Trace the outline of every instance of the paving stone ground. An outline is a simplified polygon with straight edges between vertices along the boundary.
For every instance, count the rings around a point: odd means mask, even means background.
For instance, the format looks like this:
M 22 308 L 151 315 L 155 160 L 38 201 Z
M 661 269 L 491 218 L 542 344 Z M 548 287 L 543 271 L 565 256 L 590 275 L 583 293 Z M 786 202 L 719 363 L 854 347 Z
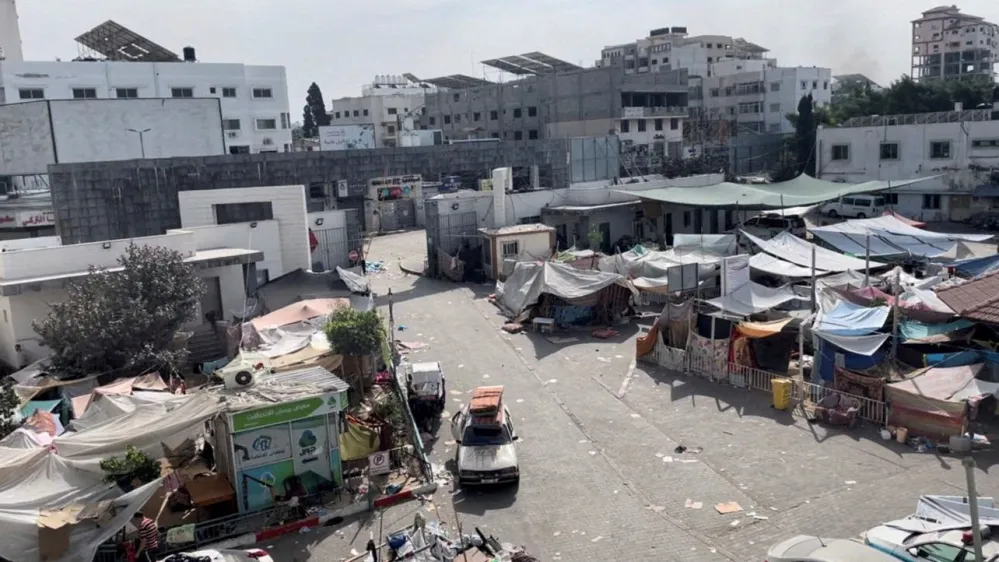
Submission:
M 398 340 L 423 342 L 429 347 L 411 355 L 411 361 L 441 360 L 448 380 L 450 413 L 480 384 L 503 384 L 519 435 L 522 481 L 519 488 L 484 492 L 453 492 L 451 484 L 442 485 L 431 504 L 410 503 L 334 528 L 320 529 L 266 544 L 279 561 L 339 560 L 361 551 L 370 534 L 406 526 L 418 510 L 443 520 L 453 530 L 478 526 L 508 542 L 523 544 L 543 560 L 625 560 L 641 556 L 667 560 L 762 560 L 768 545 L 798 533 L 853 537 L 878 523 L 909 514 L 920 494 L 962 494 L 965 476 L 959 461 L 883 442 L 870 430 L 835 431 L 769 408 L 769 396 L 669 373 L 632 362 L 637 326 L 621 326 L 619 338 L 598 341 L 585 332 L 570 334 L 580 341 L 555 344 L 536 334 L 507 335 L 499 329 L 504 319 L 486 298 L 492 286 L 464 286 L 402 274 L 397 261 L 424 252 L 422 231 L 375 238 L 369 256 L 385 261 L 385 272 L 374 276 L 373 287 L 380 296 L 392 288 L 396 323 L 406 327 L 394 334 Z M 978 485 L 983 495 L 999 495 L 994 455 L 979 457 Z M 440 468 L 455 456 L 446 422 L 432 447 L 431 458 Z M 716 513 L 715 504 L 736 501 L 743 511 L 726 515 Z M 686 453 L 673 452 L 681 444 L 688 448 Z

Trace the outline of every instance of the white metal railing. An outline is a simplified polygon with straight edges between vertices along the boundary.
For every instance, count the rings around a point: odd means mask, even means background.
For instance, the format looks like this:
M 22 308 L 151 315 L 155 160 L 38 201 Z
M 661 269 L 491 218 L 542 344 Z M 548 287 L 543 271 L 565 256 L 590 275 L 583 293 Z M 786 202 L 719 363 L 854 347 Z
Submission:
M 728 364 L 729 381 L 734 386 L 743 387 L 768 392 L 772 392 L 772 380 L 776 378 L 787 378 L 786 375 L 781 375 L 744 365 L 733 363 Z
M 887 407 L 885 402 L 840 391 L 832 388 L 804 381 L 795 381 L 795 386 L 801 389 L 795 392 L 796 397 L 805 411 L 814 410 L 815 406 L 825 397 L 833 395 L 838 395 L 842 398 L 854 399 L 859 403 L 857 417 L 881 425 L 885 425 L 887 418 Z

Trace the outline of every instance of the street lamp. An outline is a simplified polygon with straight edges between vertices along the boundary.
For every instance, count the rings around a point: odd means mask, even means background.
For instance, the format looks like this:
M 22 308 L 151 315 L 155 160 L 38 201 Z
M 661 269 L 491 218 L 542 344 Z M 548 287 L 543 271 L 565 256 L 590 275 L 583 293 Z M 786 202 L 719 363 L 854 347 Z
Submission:
M 136 133 L 139 135 L 140 144 L 141 158 L 145 159 L 144 140 L 144 134 L 152 130 L 149 128 L 141 129 L 127 128 L 126 131 Z

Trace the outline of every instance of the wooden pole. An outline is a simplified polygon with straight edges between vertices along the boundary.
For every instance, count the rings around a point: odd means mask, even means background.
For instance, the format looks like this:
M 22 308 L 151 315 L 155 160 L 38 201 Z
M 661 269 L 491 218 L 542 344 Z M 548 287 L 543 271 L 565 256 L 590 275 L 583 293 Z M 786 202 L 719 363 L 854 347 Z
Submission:
M 864 286 L 869 288 L 870 284 L 870 232 L 868 231 L 866 235 L 865 254 L 865 281 Z
M 811 251 L 811 306 L 813 313 L 817 307 L 817 289 L 816 284 L 817 280 L 816 267 L 816 247 L 813 243 Z

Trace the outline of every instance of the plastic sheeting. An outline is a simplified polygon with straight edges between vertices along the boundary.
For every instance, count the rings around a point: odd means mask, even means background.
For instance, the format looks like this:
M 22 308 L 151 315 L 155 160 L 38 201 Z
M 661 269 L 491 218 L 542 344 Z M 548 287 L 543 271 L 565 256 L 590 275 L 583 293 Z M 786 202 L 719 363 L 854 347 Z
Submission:
M 745 316 L 771 309 L 791 300 L 803 300 L 794 293 L 789 287 L 773 288 L 763 286 L 753 282 L 749 282 L 730 294 L 706 301 L 707 303 L 728 313 L 739 316 Z
M 950 241 L 963 240 L 975 242 L 986 241 L 994 236 L 990 234 L 966 234 L 929 232 L 912 226 L 892 216 L 882 216 L 878 217 L 850 220 L 836 224 L 808 229 L 814 233 L 821 232 L 835 232 L 859 235 L 863 237 L 869 232 L 873 235 L 880 236 L 886 234 L 901 236 L 910 236 L 921 240 Z
M 347 286 L 350 291 L 354 293 L 364 294 L 370 291 L 368 280 L 361 272 L 361 267 L 347 269 L 337 266 L 336 271 L 340 278 Z
M 714 254 L 724 256 L 735 254 L 737 249 L 737 237 L 733 234 L 673 234 L 673 249 L 679 251 L 693 249 L 699 249 Z
M 875 334 L 858 336 L 840 335 L 822 332 L 813 330 L 813 334 L 846 351 L 855 354 L 869 357 L 874 355 L 889 338 L 891 334 Z
M 941 340 L 940 336 L 946 336 L 955 332 L 962 331 L 975 326 L 975 323 L 969 320 L 962 319 L 953 322 L 941 324 L 930 324 L 914 321 L 903 321 L 899 326 L 900 334 L 908 343 L 917 342 L 932 342 L 950 341 L 950 337 Z
M 865 260 L 844 255 L 828 249 L 817 246 L 787 232 L 782 232 L 770 240 L 764 240 L 746 232 L 741 231 L 752 243 L 760 248 L 765 252 L 788 262 L 810 269 L 812 265 L 812 253 L 814 248 L 815 256 L 815 266 L 817 270 L 829 272 L 839 272 L 851 270 L 864 270 L 867 264 Z M 883 263 L 873 261 L 869 264 L 871 268 L 884 267 Z
M 636 247 L 630 251 L 601 258 L 598 263 L 598 269 L 605 272 L 616 273 L 631 278 L 666 278 L 668 269 L 681 265 L 689 264 L 712 265 L 719 263 L 724 255 L 711 252 L 704 249 L 692 247 L 684 248 L 673 248 L 662 251 L 650 251 L 640 247 Z M 702 267 L 698 270 L 702 279 L 714 276 L 714 268 Z
M 953 264 L 956 274 L 964 278 L 973 278 L 999 270 L 999 255 L 989 256 L 958 261 Z
M 518 317 L 537 302 L 541 294 L 547 293 L 569 301 L 593 295 L 605 288 L 616 284 L 634 290 L 623 276 L 619 274 L 595 270 L 581 270 L 567 265 L 551 262 L 518 262 L 505 282 L 497 282 L 496 293 L 496 302 L 509 316 Z
M 810 267 L 803 267 L 777 258 L 765 253 L 759 253 L 750 257 L 749 263 L 752 269 L 766 273 L 779 276 L 793 278 L 808 278 L 812 276 L 812 271 Z M 819 276 L 828 274 L 830 272 L 817 269 L 815 273 Z
M 883 327 L 890 313 L 890 308 L 886 306 L 872 307 L 865 307 L 844 301 L 841 301 L 828 311 L 820 311 L 813 326 L 812 330 L 834 335 L 866 335 L 879 330 Z
M 866 219 L 855 219 L 832 225 L 809 228 L 812 234 L 845 253 L 855 255 L 887 256 L 905 254 L 932 258 L 953 256 L 958 257 L 957 245 L 959 241 L 979 242 L 990 239 L 993 235 L 957 234 L 928 232 L 912 226 L 893 216 L 882 216 Z
M 254 327 L 258 330 L 282 327 L 291 324 L 295 324 L 308 321 L 314 318 L 327 316 L 337 309 L 351 306 L 351 300 L 342 298 L 322 298 L 306 300 L 294 303 L 263 316 L 250 320 Z

